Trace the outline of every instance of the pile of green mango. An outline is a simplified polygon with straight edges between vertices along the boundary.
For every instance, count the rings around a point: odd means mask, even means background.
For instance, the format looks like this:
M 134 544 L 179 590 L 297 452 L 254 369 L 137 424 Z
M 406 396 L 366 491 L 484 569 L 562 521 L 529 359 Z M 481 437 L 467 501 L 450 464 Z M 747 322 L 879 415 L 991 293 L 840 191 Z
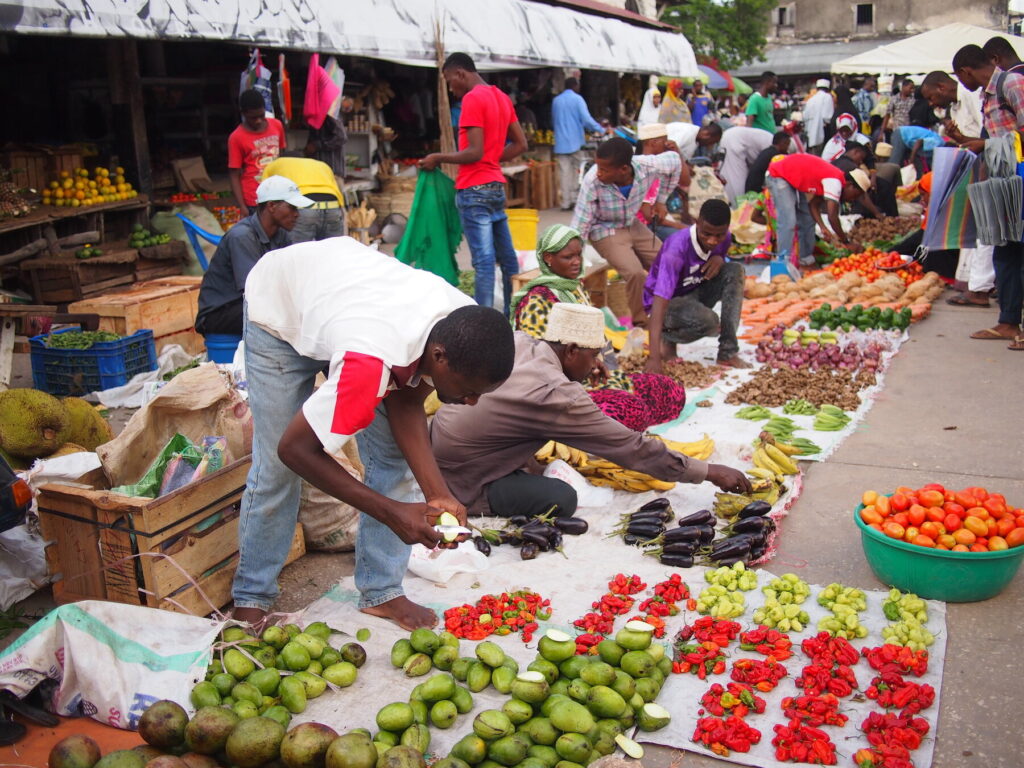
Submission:
M 348 643 L 336 649 L 328 645 L 332 630 L 324 622 L 314 622 L 303 630 L 294 624 L 267 627 L 259 638 L 250 636 L 240 627 L 229 627 L 222 632 L 221 640 L 233 647 L 215 652 L 204 681 L 197 684 L 191 692 L 191 702 L 197 710 L 206 707 L 227 707 L 242 719 L 263 715 L 277 721 L 287 729 L 291 715 L 304 712 L 308 700 L 320 696 L 330 684 L 343 688 L 352 685 L 366 659 L 365 650 L 357 643 Z

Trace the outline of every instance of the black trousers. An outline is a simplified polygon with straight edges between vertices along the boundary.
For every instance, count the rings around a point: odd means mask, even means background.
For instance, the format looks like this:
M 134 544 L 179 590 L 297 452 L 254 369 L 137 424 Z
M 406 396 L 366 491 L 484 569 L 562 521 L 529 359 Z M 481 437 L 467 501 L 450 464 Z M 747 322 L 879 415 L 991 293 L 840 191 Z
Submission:
M 202 335 L 213 334 L 222 334 L 243 335 L 243 299 L 239 299 L 209 311 L 196 321 L 196 331 Z
M 569 484 L 557 479 L 528 473 L 522 470 L 517 470 L 511 474 L 490 483 L 486 491 L 488 501 L 492 514 L 502 517 L 510 517 L 521 515 L 532 517 L 542 515 L 554 506 L 554 515 L 560 517 L 571 517 L 577 508 L 577 493 Z

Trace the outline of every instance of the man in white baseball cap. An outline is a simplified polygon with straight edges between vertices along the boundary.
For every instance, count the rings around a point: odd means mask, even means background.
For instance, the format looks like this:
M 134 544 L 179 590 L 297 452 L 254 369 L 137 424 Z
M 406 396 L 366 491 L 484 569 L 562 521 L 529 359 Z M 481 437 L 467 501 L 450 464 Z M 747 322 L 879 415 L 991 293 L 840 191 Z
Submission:
M 245 282 L 250 271 L 263 255 L 270 251 L 288 246 L 293 242 L 289 234 L 298 220 L 298 209 L 311 207 L 315 201 L 302 195 L 296 183 L 280 175 L 274 175 L 263 180 L 256 189 L 256 211 L 231 227 L 220 242 L 201 283 L 195 327 L 202 335 L 213 334 L 242 335 L 243 321 L 243 297 Z
M 670 451 L 662 441 L 644 436 L 603 413 L 581 384 L 603 368 L 599 355 L 605 342 L 603 312 L 593 307 L 562 302 L 552 306 L 542 341 L 520 331 L 515 334 L 515 362 L 511 376 L 495 391 L 482 395 L 473 409 L 459 405 L 442 405 L 431 424 L 431 443 L 437 463 L 451 492 L 473 514 L 490 514 L 506 517 L 520 515 L 535 516 L 553 510 L 556 516 L 571 516 L 577 508 L 577 493 L 567 482 L 524 471 L 536 452 L 550 439 L 595 454 L 626 468 L 642 471 L 661 480 L 699 484 L 706 480 L 729 492 L 744 492 L 750 488 L 744 473 L 725 465 L 710 464 Z

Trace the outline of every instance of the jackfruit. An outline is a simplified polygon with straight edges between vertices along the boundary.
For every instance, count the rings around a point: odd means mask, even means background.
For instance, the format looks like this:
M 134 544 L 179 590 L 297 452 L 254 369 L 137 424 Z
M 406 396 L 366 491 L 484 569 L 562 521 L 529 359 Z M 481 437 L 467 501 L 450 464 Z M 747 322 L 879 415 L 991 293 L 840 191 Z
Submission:
M 70 419 L 67 412 L 58 399 L 37 389 L 10 389 L 0 394 L 0 445 L 9 453 L 24 459 L 33 459 L 51 454 L 67 441 Z
M 68 442 L 63 445 L 55 452 L 46 458 L 54 458 L 81 452 L 87 452 L 87 449 L 80 445 L 70 442 Z
M 6 451 L 0 446 L 0 458 L 3 458 L 12 469 L 18 470 L 27 469 L 28 467 L 25 461 L 14 456 Z
M 70 424 L 67 436 L 68 441 L 80 446 L 87 451 L 93 451 L 99 446 L 113 439 L 114 433 L 107 420 L 103 418 L 93 405 L 80 398 L 72 397 L 67 397 L 62 400 L 63 405 L 69 416 Z

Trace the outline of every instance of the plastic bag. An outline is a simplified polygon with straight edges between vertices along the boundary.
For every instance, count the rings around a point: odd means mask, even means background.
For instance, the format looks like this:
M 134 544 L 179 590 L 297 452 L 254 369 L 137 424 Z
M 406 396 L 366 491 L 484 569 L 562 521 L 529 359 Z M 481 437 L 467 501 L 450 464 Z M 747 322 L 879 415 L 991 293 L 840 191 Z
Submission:
M 137 483 L 124 485 L 113 488 L 112 492 L 131 496 L 156 498 L 188 483 L 203 454 L 201 449 L 185 436 L 177 433 L 167 443 Z
M 574 488 L 577 494 L 577 507 L 582 508 L 588 507 L 597 508 L 604 507 L 612 503 L 613 493 L 612 488 L 595 486 L 589 483 L 583 476 L 564 460 L 558 459 L 548 464 L 543 474 L 546 477 L 553 477 L 567 483 Z
M 645 349 L 648 339 L 647 331 L 641 328 L 633 328 L 628 333 L 622 349 L 619 353 L 619 357 L 625 358 L 636 357 L 642 357 L 645 353 Z
M 463 541 L 457 549 L 441 549 L 431 550 L 422 545 L 415 545 L 411 551 L 408 568 L 413 574 L 436 583 L 447 583 L 451 578 L 460 573 L 479 573 L 488 569 L 488 558 L 476 549 L 471 540 Z
M 274 117 L 271 78 L 272 74 L 270 70 L 263 65 L 259 49 L 255 47 L 251 53 L 248 66 L 241 74 L 240 81 L 239 93 L 252 89 L 258 91 L 263 98 L 267 116 Z
M 60 683 L 48 708 L 62 716 L 86 716 L 120 729 L 135 729 L 143 710 L 159 699 L 169 699 L 190 710 L 189 690 L 205 677 L 206 668 L 212 657 L 211 646 L 222 626 L 221 622 L 174 612 L 103 601 L 83 601 L 58 607 L 33 625 L 0 654 L 0 688 L 22 699 L 47 677 Z

